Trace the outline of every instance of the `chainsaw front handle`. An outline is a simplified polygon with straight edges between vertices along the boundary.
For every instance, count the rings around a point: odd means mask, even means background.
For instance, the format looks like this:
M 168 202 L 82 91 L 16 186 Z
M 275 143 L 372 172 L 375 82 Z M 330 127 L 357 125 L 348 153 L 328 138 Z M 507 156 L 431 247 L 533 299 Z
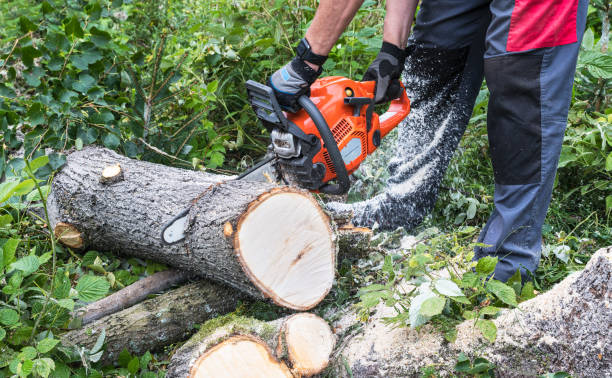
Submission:
M 326 184 L 318 189 L 320 192 L 328 194 L 339 195 L 346 193 L 350 186 L 350 182 L 347 170 L 338 147 L 331 131 L 325 119 L 319 110 L 309 97 L 303 95 L 298 100 L 299 103 L 313 121 L 319 132 L 323 141 L 323 145 L 327 150 L 335 170 L 338 184 Z

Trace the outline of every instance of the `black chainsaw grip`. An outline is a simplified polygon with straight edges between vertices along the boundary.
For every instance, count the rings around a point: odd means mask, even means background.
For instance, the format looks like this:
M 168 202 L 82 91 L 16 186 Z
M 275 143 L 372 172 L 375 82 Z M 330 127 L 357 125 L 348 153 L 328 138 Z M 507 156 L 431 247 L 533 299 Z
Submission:
M 314 103 L 306 96 L 301 96 L 297 101 L 308 114 L 315 124 L 322 138 L 324 147 L 328 151 L 337 176 L 337 180 L 338 184 L 327 184 L 318 189 L 323 193 L 337 195 L 345 194 L 348 190 L 350 186 L 350 182 L 347 170 L 338 147 L 331 131 L 326 121 Z

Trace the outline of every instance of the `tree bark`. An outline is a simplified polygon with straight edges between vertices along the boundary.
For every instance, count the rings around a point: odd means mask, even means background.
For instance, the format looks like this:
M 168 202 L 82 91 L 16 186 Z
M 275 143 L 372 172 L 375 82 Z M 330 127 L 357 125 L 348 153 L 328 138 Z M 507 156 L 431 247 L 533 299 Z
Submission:
M 459 325 L 457 339 L 452 343 L 446 342 L 443 336 L 431 326 L 427 325 L 419 330 L 387 327 L 383 322 L 382 318 L 395 315 L 392 309 L 379 306 L 377 314 L 364 328 L 363 333 L 350 338 L 343 349 L 338 351 L 333 367 L 335 377 L 393 377 L 418 376 L 422 367 L 433 366 L 444 376 L 452 375 L 459 353 L 463 352 L 471 358 L 484 357 L 496 366 L 497 377 L 516 377 L 535 376 L 551 372 L 564 371 L 579 377 L 599 377 L 612 370 L 612 246 L 595 253 L 583 271 L 574 273 L 547 292 L 520 304 L 519 308 L 505 311 L 493 320 L 498 330 L 496 342 L 488 343 L 474 325 L 474 321 L 466 321 Z M 352 315 L 342 320 L 336 327 L 346 328 L 355 321 Z
M 335 268 L 335 247 L 329 219 L 309 193 L 296 189 L 258 182 L 235 181 L 232 177 L 185 170 L 129 159 L 103 148 L 90 147 L 68 154 L 66 165 L 55 175 L 48 201 L 52 226 L 71 230 L 68 245 L 94 248 L 159 261 L 181 270 L 189 271 L 228 285 L 256 298 L 269 298 L 278 305 L 297 310 L 306 310 L 318 304 L 331 289 Z M 189 209 L 185 239 L 171 245 L 164 244 L 161 239 L 162 227 L 184 209 Z M 121 180 L 101 180 L 102 172 L 110 167 L 121 172 Z M 63 242 L 61 233 L 57 238 Z
M 142 279 L 102 299 L 77 310 L 73 316 L 79 318 L 81 325 L 86 325 L 105 316 L 115 313 L 143 301 L 147 296 L 161 292 L 173 286 L 186 281 L 190 275 L 184 272 L 180 272 L 173 270 L 166 270 L 152 275 Z
M 314 314 L 300 313 L 270 322 L 265 322 L 249 318 L 229 316 L 213 320 L 203 325 L 200 331 L 175 352 L 168 367 L 166 377 L 173 378 L 215 376 L 234 377 L 251 376 L 264 377 L 290 377 L 309 376 L 320 373 L 327 365 L 335 343 L 335 338 L 326 322 Z
M 102 361 L 108 363 L 116 361 L 120 352 L 125 348 L 134 354 L 139 355 L 185 339 L 195 331 L 194 326 L 234 310 L 240 300 L 246 299 L 236 290 L 201 280 L 203 281 L 190 283 L 161 295 L 110 315 L 101 318 L 77 330 L 69 331 L 61 337 L 62 343 L 66 345 L 76 345 L 89 348 L 93 346 L 104 328 L 106 334 L 105 341 L 106 349 L 102 357 Z

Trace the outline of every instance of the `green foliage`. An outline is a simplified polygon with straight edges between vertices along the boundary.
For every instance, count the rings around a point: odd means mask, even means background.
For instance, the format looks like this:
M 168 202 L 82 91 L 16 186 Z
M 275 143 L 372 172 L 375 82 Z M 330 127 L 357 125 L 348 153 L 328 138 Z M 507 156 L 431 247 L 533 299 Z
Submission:
M 430 322 L 444 330 L 446 337 L 451 341 L 456 335 L 453 325 L 467 319 L 473 319 L 475 327 L 480 330 L 483 336 L 491 342 L 495 342 L 497 330 L 495 325 L 490 319 L 495 316 L 505 307 L 515 308 L 520 301 L 533 297 L 533 286 L 529 283 L 522 287 L 519 271 L 508 283 L 503 283 L 495 279 L 493 273 L 498 259 L 493 257 L 485 257 L 476 262 L 472 261 L 474 255 L 473 248 L 481 245 L 469 242 L 477 230 L 471 226 L 458 231 L 455 235 L 436 235 L 437 230 L 428 230 L 419 236 L 422 241 L 416 245 L 412 251 L 394 259 L 390 256 L 386 256 L 378 281 L 361 289 L 358 294 L 360 301 L 357 305 L 363 318 L 367 318 L 371 310 L 382 301 L 388 306 L 395 308 L 397 314 L 385 321 L 415 328 Z M 441 276 L 440 269 L 445 269 L 447 274 Z M 399 282 L 406 283 L 397 287 Z

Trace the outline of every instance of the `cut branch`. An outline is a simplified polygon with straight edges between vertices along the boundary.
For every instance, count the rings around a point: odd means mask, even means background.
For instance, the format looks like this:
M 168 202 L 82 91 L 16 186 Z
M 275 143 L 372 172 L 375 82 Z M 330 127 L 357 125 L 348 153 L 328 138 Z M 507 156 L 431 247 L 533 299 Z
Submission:
M 134 354 L 139 355 L 185 339 L 195 331 L 194 326 L 234 310 L 240 300 L 244 299 L 240 293 L 230 288 L 208 282 L 202 281 L 191 283 L 113 314 L 101 318 L 77 330 L 70 331 L 61 337 L 62 343 L 66 345 L 75 345 L 91 348 L 95 343 L 103 328 L 106 333 L 105 343 L 106 348 L 101 361 L 108 362 L 116 361 L 120 352 L 125 348 Z

